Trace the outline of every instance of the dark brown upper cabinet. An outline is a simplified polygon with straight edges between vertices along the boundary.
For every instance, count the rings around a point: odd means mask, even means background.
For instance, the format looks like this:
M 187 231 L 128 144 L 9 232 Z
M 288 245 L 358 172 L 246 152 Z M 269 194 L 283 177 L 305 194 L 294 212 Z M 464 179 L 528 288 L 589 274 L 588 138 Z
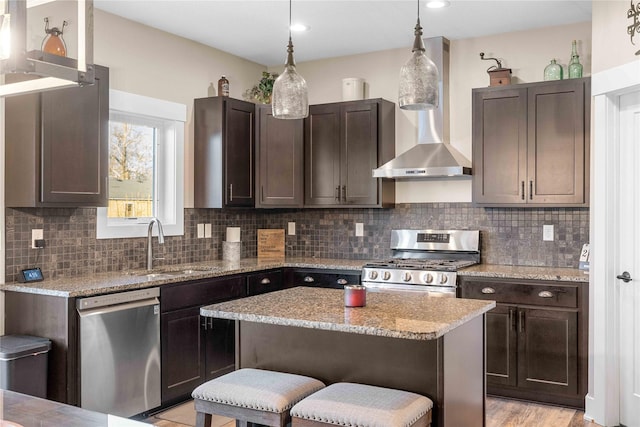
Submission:
M 194 100 L 194 208 L 255 207 L 254 189 L 254 126 L 255 104 L 227 97 L 208 97 Z
M 588 206 L 589 180 L 590 82 L 589 78 L 570 80 L 473 89 L 473 200 L 475 204 L 485 206 L 539 207 Z
M 310 106 L 309 116 L 305 121 L 305 195 L 304 206 L 309 207 L 391 207 L 395 204 L 395 181 L 372 178 L 372 170 L 393 158 L 395 154 L 395 105 L 391 102 L 381 99 L 362 100 Z
M 286 120 L 273 118 L 271 105 L 256 106 L 256 151 L 257 155 L 256 166 L 256 208 L 290 208 L 303 206 L 304 176 L 303 172 L 304 162 L 304 119 Z
M 5 98 L 5 138 L 6 152 L 5 175 L 5 199 L 7 207 L 91 207 L 108 206 L 108 173 L 109 69 L 95 65 L 96 81 L 93 85 L 63 89 Z

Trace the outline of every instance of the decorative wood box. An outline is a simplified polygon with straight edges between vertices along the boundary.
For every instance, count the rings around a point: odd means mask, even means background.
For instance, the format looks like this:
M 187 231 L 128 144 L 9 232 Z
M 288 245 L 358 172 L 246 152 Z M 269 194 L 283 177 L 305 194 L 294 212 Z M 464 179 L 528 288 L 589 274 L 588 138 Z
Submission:
M 490 77 L 490 86 L 494 86 L 509 85 L 511 84 L 511 76 L 512 72 L 511 69 L 502 68 L 498 68 L 487 72 Z

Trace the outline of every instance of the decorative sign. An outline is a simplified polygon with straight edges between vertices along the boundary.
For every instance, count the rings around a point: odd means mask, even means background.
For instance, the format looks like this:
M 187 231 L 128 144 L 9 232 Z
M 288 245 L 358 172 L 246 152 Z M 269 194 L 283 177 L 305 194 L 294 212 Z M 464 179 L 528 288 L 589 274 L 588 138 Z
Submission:
M 588 271 L 589 269 L 590 253 L 589 245 L 588 243 L 583 245 L 579 260 L 579 269 Z
M 283 258 L 285 255 L 285 229 L 257 229 L 257 258 Z
M 633 23 L 627 27 L 627 32 L 630 36 L 631 43 L 635 46 L 634 40 L 633 40 L 636 33 L 640 33 L 640 1 L 634 7 L 633 0 L 631 0 L 630 4 L 630 8 L 627 12 L 627 19 L 633 19 Z M 636 55 L 640 55 L 640 49 L 634 54 Z

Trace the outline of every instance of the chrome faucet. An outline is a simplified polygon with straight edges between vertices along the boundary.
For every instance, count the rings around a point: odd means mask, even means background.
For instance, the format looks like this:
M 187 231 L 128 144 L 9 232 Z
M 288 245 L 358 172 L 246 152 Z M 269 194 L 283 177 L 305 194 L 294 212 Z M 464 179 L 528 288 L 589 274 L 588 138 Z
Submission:
M 154 223 L 157 224 L 158 232 L 158 243 L 163 245 L 164 241 L 164 237 L 162 225 L 159 219 L 155 217 L 152 217 L 148 226 L 148 231 L 147 238 L 148 242 L 147 251 L 147 270 L 150 271 L 152 270 L 154 257 L 153 258 L 152 239 L 152 231 Z M 158 259 L 163 259 L 161 258 L 155 258 Z

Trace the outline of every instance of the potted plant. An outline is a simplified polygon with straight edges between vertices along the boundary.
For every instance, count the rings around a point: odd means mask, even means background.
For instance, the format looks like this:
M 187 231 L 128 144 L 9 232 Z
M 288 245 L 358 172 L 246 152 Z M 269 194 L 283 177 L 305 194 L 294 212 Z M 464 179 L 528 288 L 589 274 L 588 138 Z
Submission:
M 252 101 L 256 101 L 260 103 L 267 104 L 271 103 L 271 98 L 273 89 L 273 85 L 275 81 L 278 76 L 278 74 L 262 71 L 262 77 L 259 82 L 250 89 L 246 90 L 244 94 L 245 99 Z

